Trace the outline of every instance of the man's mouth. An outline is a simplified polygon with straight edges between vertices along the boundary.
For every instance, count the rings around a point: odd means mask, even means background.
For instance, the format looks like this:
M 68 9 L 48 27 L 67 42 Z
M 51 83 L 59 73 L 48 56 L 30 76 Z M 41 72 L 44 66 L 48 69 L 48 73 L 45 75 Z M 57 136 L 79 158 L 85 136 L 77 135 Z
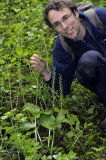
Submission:
M 68 35 L 71 35 L 73 32 L 73 28 L 69 29 L 71 30 L 66 31 L 67 36 Z

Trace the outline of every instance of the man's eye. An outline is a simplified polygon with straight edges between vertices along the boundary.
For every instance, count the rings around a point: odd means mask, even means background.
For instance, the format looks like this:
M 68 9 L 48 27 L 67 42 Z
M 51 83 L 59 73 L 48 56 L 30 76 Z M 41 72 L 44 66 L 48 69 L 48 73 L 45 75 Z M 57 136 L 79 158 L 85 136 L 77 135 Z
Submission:
M 61 24 L 58 22 L 57 22 L 52 25 L 55 27 L 56 27 Z
M 65 15 L 62 19 L 63 21 L 68 20 L 69 16 L 70 15 Z

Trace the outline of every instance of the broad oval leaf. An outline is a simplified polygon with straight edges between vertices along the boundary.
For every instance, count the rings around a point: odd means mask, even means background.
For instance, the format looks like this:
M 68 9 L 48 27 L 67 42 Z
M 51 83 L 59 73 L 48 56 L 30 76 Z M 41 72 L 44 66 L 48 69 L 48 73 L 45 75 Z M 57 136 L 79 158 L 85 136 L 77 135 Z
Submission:
M 40 125 L 41 125 L 46 128 L 51 130 L 55 130 L 56 128 L 56 120 L 54 116 L 52 115 L 42 115 L 39 120 Z
M 59 113 L 58 111 L 58 114 L 56 118 L 56 122 L 59 124 L 60 123 L 65 122 L 65 116 L 61 110 Z
M 35 128 L 35 125 L 31 123 L 27 122 L 28 123 L 25 123 L 21 125 L 20 125 L 19 129 L 22 130 L 29 130 Z
M 26 111 L 32 114 L 34 117 L 39 118 L 40 116 L 40 107 L 36 105 L 30 103 L 26 103 L 24 106 L 23 112 L 24 111 Z

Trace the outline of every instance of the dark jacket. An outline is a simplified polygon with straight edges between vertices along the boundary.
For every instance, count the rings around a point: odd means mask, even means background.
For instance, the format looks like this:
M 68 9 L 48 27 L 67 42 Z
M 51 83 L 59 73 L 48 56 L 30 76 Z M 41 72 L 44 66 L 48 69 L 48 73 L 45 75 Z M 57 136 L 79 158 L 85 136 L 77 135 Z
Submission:
M 55 90 L 58 90 L 59 88 L 59 79 L 60 75 L 62 76 L 62 80 L 63 90 L 64 95 L 67 95 L 70 89 L 71 84 L 74 78 L 75 73 L 77 65 L 77 63 L 81 55 L 87 51 L 91 50 L 95 50 L 101 52 L 102 52 L 101 49 L 91 36 L 87 30 L 83 41 L 79 40 L 80 41 L 76 41 L 66 38 L 65 37 L 65 41 L 69 44 L 70 44 L 74 52 L 75 56 L 74 61 L 71 56 L 71 55 L 64 50 L 62 46 L 60 41 L 59 36 L 57 36 L 53 51 L 53 63 L 51 71 L 52 75 L 53 73 L 54 67 L 55 69 L 55 82 L 54 86 Z M 81 17 L 87 20 L 89 24 L 93 34 L 98 43 L 103 46 L 106 47 L 106 33 L 103 32 L 98 29 L 93 25 L 85 14 L 81 12 L 79 12 L 80 17 Z M 96 8 L 96 12 L 98 16 L 104 25 L 106 26 L 106 8 Z M 50 87 L 52 82 L 52 77 L 48 82 L 46 82 Z

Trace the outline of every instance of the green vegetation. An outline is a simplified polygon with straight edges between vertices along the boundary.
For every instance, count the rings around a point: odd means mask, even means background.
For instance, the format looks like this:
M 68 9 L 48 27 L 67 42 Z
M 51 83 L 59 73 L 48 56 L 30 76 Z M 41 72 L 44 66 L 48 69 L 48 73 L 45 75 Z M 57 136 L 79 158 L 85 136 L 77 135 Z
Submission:
M 99 102 L 97 96 L 81 86 L 75 78 L 69 95 L 64 99 L 62 95 L 61 78 L 60 76 L 60 96 L 54 93 L 54 88 L 52 87 L 51 91 L 45 84 L 42 79 L 41 75 L 33 71 L 30 66 L 30 58 L 33 53 L 36 53 L 45 59 L 49 68 L 51 68 L 52 60 L 52 49 L 56 37 L 56 33 L 50 30 L 43 21 L 43 11 L 48 0 L 1 0 L 0 5 L 0 65 L 0 85 L 1 89 L 0 94 L 0 154 L 0 160 L 50 160 L 76 160 L 74 159 L 83 160 L 105 160 L 106 154 L 106 143 L 105 134 L 99 127 L 101 122 L 104 118 L 105 110 L 104 106 Z M 94 1 L 94 3 L 99 6 L 106 6 L 106 1 Z M 73 1 L 77 3 L 79 1 Z

